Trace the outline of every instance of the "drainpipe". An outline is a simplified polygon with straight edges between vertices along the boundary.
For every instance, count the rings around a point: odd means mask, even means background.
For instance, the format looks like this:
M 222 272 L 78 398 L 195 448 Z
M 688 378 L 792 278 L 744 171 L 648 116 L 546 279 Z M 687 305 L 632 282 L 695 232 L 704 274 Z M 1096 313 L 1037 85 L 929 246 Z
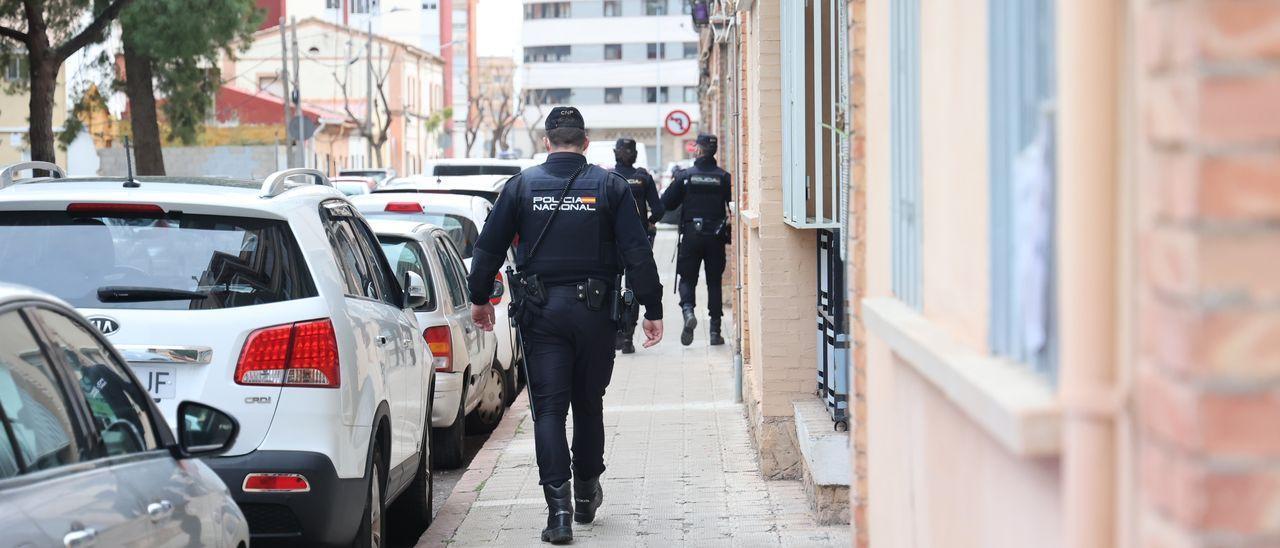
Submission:
M 1058 82 L 1070 82 L 1059 87 L 1058 172 L 1060 183 L 1057 195 L 1058 249 L 1057 264 L 1064 266 L 1057 294 L 1060 308 L 1060 389 L 1064 412 L 1061 468 L 1063 476 L 1064 546 L 1071 548 L 1104 548 L 1117 545 L 1118 482 L 1117 419 L 1126 396 L 1118 375 L 1120 314 L 1118 253 L 1120 140 L 1119 104 L 1125 2 L 1110 0 L 1075 0 L 1057 3 Z
M 741 176 L 744 163 L 741 157 L 741 142 L 743 138 L 740 121 L 740 100 L 741 96 L 739 67 L 740 59 L 740 34 L 736 23 L 737 13 L 730 29 L 732 44 L 731 69 L 734 142 L 735 173 L 737 181 L 735 191 L 735 256 L 736 260 L 735 275 L 735 316 L 735 349 L 733 361 L 734 387 L 734 403 L 743 402 L 743 322 L 745 317 L 743 293 L 743 275 L 745 246 L 742 207 L 744 196 L 745 181 Z

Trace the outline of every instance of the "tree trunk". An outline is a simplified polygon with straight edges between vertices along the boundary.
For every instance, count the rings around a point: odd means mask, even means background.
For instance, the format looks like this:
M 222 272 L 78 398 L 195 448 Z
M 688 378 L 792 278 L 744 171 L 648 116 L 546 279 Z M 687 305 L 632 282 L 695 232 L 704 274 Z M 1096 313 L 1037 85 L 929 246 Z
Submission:
M 162 176 L 165 172 L 155 96 L 152 60 L 136 51 L 126 35 L 123 49 L 124 53 L 126 94 L 129 101 L 136 174 Z
M 498 133 L 496 129 L 492 134 L 492 138 L 489 145 L 489 158 L 496 158 L 498 149 Z
M 55 137 L 52 125 L 58 68 L 52 57 L 43 52 L 32 51 L 29 57 L 30 96 L 29 105 L 29 136 L 31 160 L 56 163 L 55 144 Z

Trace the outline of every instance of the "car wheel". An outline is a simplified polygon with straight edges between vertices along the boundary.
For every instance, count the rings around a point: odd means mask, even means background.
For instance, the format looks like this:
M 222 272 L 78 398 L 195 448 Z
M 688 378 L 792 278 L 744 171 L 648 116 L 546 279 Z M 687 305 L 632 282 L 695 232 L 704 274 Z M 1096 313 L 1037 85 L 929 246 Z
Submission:
M 495 363 L 486 374 L 489 378 L 484 391 L 477 406 L 467 418 L 467 434 L 486 434 L 492 432 L 496 428 L 505 412 L 506 407 L 504 399 L 506 392 L 506 375 Z
M 392 530 L 398 540 L 411 543 L 421 536 L 431 524 L 433 517 L 433 474 L 428 458 L 428 450 L 432 448 L 431 442 L 430 411 L 428 408 L 421 455 L 413 481 L 403 494 L 393 504 L 391 510 L 391 522 Z
M 513 362 L 510 367 L 504 371 L 504 387 L 505 391 L 504 398 L 504 405 L 509 407 L 515 400 L 518 396 L 520 391 L 518 376 L 519 363 Z
M 375 445 L 372 455 L 371 471 L 369 485 L 363 517 L 353 545 L 359 548 L 379 548 L 385 545 L 385 502 L 384 498 L 385 474 L 381 463 L 382 457 L 380 448 Z
M 465 409 L 467 394 L 464 386 L 459 402 L 455 418 L 451 426 L 444 428 L 433 428 L 432 437 L 431 456 L 433 466 L 438 469 L 455 469 L 463 466 L 464 454 L 464 438 L 466 426 Z

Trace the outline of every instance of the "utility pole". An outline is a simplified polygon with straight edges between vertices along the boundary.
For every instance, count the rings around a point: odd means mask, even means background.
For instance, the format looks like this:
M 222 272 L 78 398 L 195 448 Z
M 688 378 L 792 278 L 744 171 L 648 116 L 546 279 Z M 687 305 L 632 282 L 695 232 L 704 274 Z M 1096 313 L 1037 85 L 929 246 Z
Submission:
M 373 36 L 372 31 L 372 16 L 367 18 L 367 30 L 366 57 L 367 63 L 366 86 L 367 97 L 366 108 L 366 128 L 369 162 L 366 167 L 373 167 L 373 161 L 375 150 L 372 142 L 373 138 L 373 121 L 374 99 L 373 87 L 374 73 L 372 51 Z
M 292 120 L 292 109 L 290 87 L 290 75 L 288 65 L 288 46 L 286 32 L 286 19 L 282 16 L 279 21 L 280 35 L 282 56 L 281 79 L 283 93 L 282 100 L 284 112 L 284 121 L 283 126 L 286 130 L 285 140 L 286 152 L 286 168 L 292 167 L 293 157 L 293 147 L 292 142 L 288 137 L 288 127 Z
M 300 50 L 297 38 L 297 26 L 296 17 L 291 17 L 291 45 L 293 52 L 293 74 L 294 80 L 293 93 L 296 116 L 297 144 L 296 151 L 298 156 L 296 167 L 307 167 L 306 153 L 303 110 L 301 104 L 301 95 Z

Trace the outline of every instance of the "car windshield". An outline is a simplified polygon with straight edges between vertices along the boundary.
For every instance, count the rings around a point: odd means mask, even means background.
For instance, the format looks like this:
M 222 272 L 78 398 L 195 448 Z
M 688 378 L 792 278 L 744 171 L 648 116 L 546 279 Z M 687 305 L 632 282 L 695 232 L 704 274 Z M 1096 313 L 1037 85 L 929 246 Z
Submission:
M 359 182 L 333 182 L 335 187 L 344 194 L 349 196 L 354 195 L 369 194 L 369 189 L 366 184 Z
M 521 172 L 520 166 L 516 165 L 488 164 L 472 164 L 468 165 L 452 164 L 442 164 L 433 166 L 432 176 L 464 176 L 487 175 L 515 175 Z
M 317 296 L 316 290 L 287 222 L 239 217 L 181 214 L 155 218 L 91 213 L 75 214 L 59 211 L 32 212 L 6 212 L 0 216 L 0 281 L 32 286 L 62 298 L 77 307 L 203 310 L 257 305 Z M 118 299 L 121 290 L 150 293 L 159 297 L 139 300 Z
M 375 219 L 405 220 L 433 224 L 445 230 L 465 259 L 471 258 L 474 246 L 479 236 L 479 232 L 475 224 L 468 218 L 463 216 L 450 214 L 441 214 L 428 212 L 418 213 L 376 212 L 361 211 L 366 218 Z
M 386 171 L 376 170 L 344 170 L 340 172 L 340 176 L 351 176 L 370 177 L 376 179 L 380 179 L 386 175 Z

